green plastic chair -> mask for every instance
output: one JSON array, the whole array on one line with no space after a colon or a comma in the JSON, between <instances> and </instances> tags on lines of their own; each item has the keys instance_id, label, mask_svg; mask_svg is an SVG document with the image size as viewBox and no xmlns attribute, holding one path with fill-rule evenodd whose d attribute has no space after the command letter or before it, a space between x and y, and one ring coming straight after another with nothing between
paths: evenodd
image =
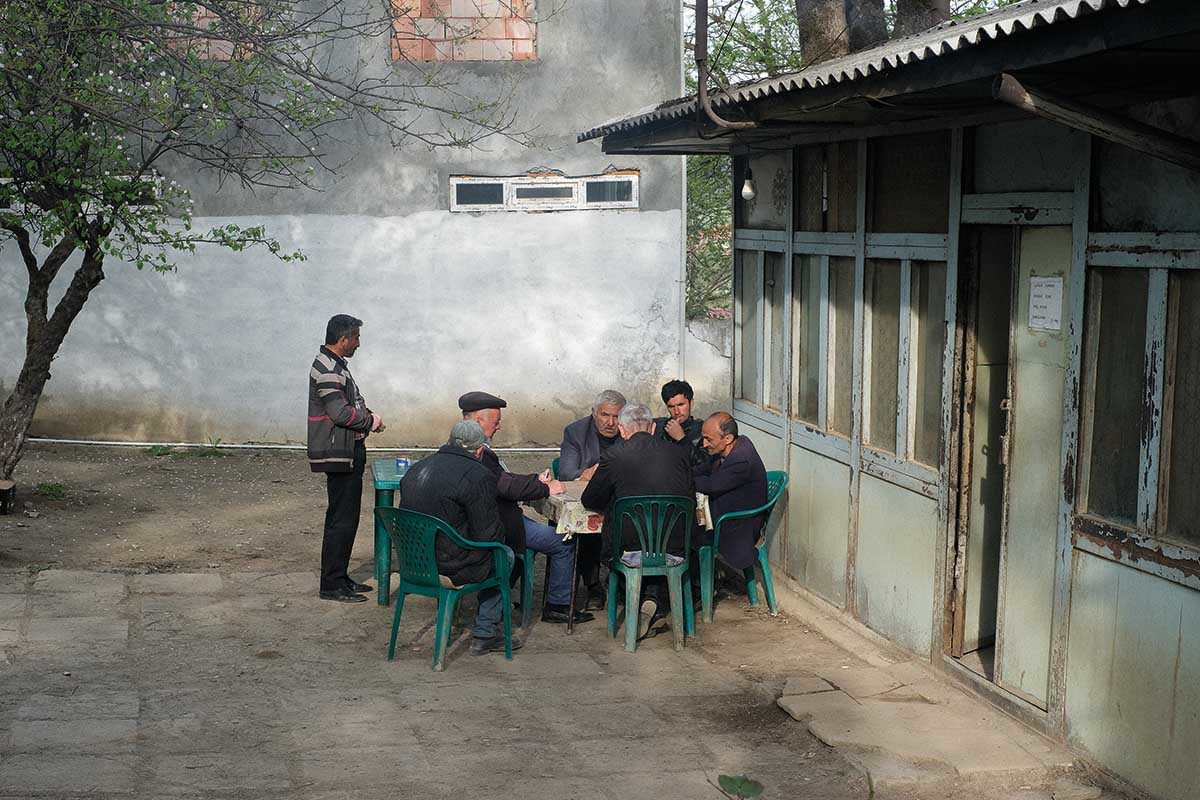
<instances>
[{"instance_id":1,"label":"green plastic chair","mask_svg":"<svg viewBox=\"0 0 1200 800\"><path fill-rule=\"evenodd\" d=\"M512 651L509 547L497 542L478 542L467 540L448 524L438 518L405 509L378 507L375 511L377 520L385 527L395 548L400 579L387 657L393 661L405 596L411 594L437 598L437 621L433 662L433 671L442 671L457 607L461 596L496 587L500 591L506 658L512 660ZM491 550L494 557L494 574L485 581L456 586L438 572L435 551L436 534L443 534L460 547L470 550Z\"/></svg>"},{"instance_id":2,"label":"green plastic chair","mask_svg":"<svg viewBox=\"0 0 1200 800\"><path fill-rule=\"evenodd\" d=\"M618 574L624 575L626 588L625 638L624 649L629 652L636 651L638 620L642 580L644 576L666 576L671 606L674 649L681 650L685 643L685 635L695 635L695 623L690 582L688 576L691 535L695 513L695 497L669 496L638 496L618 499L613 508L614 553L608 580L607 604L609 637L617 636L617 612ZM620 538L627 517L637 533L642 555L642 566L632 568L621 561ZM669 533L681 516L685 531L683 563L668 567L666 548Z\"/></svg>"},{"instance_id":3,"label":"green plastic chair","mask_svg":"<svg viewBox=\"0 0 1200 800\"><path fill-rule=\"evenodd\" d=\"M771 512L788 485L788 475L782 471L768 471L766 475L768 486L768 501L758 508L724 514L715 522L712 546L702 546L699 550L699 564L701 583L702 615L705 622L712 622L714 615L714 582L715 556L719 555L718 543L722 524L728 520L753 516L765 512L763 543L756 547L759 566L763 574L764 591L771 614L775 616L778 612L768 557L770 529L769 524ZM751 606L758 606L756 575L753 565L742 570Z\"/></svg>"},{"instance_id":4,"label":"green plastic chair","mask_svg":"<svg viewBox=\"0 0 1200 800\"><path fill-rule=\"evenodd\" d=\"M560 464L560 457L555 457L552 462L551 469L552 477L556 480L560 478L559 468Z\"/></svg>"},{"instance_id":5,"label":"green plastic chair","mask_svg":"<svg viewBox=\"0 0 1200 800\"><path fill-rule=\"evenodd\" d=\"M517 557L521 563L521 627L526 630L531 625L533 609L533 581L534 577L536 552L527 548L523 555Z\"/></svg>"}]
</instances>

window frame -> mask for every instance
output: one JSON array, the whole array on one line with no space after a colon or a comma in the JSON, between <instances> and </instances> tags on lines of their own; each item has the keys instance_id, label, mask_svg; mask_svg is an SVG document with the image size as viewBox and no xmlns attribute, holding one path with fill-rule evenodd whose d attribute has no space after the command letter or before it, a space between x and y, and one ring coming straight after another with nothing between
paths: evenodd
<instances>
[{"instance_id":1,"label":"window frame","mask_svg":"<svg viewBox=\"0 0 1200 800\"><path fill-rule=\"evenodd\" d=\"M451 175L449 179L450 211L455 213L488 212L598 210L640 209L640 170L621 170L605 174L572 177L557 175L490 176ZM457 187L463 184L500 184L503 188L503 202L490 204L460 204L457 199ZM626 182L631 183L631 198L626 201L606 201L588 202L586 198L587 186L593 183L613 183ZM570 198L533 199L517 197L517 190L529 187L565 187L571 187L572 194Z\"/></svg>"}]
</instances>

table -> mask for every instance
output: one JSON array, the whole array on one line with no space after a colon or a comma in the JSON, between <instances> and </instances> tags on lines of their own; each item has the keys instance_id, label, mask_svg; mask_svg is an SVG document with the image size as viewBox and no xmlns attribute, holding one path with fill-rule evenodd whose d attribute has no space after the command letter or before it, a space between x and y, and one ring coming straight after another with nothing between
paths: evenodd
<instances>
[{"instance_id":1,"label":"table","mask_svg":"<svg viewBox=\"0 0 1200 800\"><path fill-rule=\"evenodd\" d=\"M385 607L389 602L391 570L391 547L389 534L372 512L374 523L374 552L377 604ZM401 477L407 472L407 467L397 468L396 458L374 459L371 466L375 492L375 507L394 507L395 499L395 492L400 486Z\"/></svg>"},{"instance_id":2,"label":"table","mask_svg":"<svg viewBox=\"0 0 1200 800\"><path fill-rule=\"evenodd\" d=\"M565 493L549 496L526 504L549 520L554 521L556 530L565 540L577 535L594 535L602 532L604 514L585 509L580 499L588 481L578 480L563 482ZM713 529L707 494L696 493L696 522L707 530ZM577 548L572 556L572 580L568 616L567 631L572 634L577 582Z\"/></svg>"}]
</instances>

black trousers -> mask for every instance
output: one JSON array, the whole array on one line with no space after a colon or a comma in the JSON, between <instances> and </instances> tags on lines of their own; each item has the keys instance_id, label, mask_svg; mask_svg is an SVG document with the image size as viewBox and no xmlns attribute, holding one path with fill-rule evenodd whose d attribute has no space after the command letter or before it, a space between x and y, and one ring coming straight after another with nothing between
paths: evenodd
<instances>
[{"instance_id":1,"label":"black trousers","mask_svg":"<svg viewBox=\"0 0 1200 800\"><path fill-rule=\"evenodd\" d=\"M320 587L320 591L332 591L348 586L347 570L360 519L363 478L366 460L365 442L359 439L355 445L352 470L348 472L326 473L328 502L323 533Z\"/></svg>"}]
</instances>

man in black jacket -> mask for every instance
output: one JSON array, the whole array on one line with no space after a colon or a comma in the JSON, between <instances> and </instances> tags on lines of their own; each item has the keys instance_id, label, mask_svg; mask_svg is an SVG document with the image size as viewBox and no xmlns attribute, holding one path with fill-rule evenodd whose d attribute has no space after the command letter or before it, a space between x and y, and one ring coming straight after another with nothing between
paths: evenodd
<instances>
[{"instance_id":1,"label":"man in black jacket","mask_svg":"<svg viewBox=\"0 0 1200 800\"><path fill-rule=\"evenodd\" d=\"M690 384L683 380L675 379L668 382L662 386L661 395L669 416L654 419L655 429L658 437L686 448L693 466L708 463L709 456L702 446L702 422L692 417L692 407L694 392Z\"/></svg>"},{"instance_id":2,"label":"man in black jacket","mask_svg":"<svg viewBox=\"0 0 1200 800\"><path fill-rule=\"evenodd\" d=\"M454 528L466 539L483 542L504 542L504 531L497 505L497 484L495 476L479 459L485 448L486 437L481 427L473 421L462 421L453 426L448 443L412 466L402 479L400 489L400 507L439 518ZM439 573L457 585L481 581L493 574L494 558L492 550L464 550L444 536L438 535L435 545ZM500 590L487 589L480 592L470 651L474 656L504 648L504 637L498 629L502 611ZM511 646L516 650L521 644L514 636ZM513 557L509 551L510 566Z\"/></svg>"},{"instance_id":3,"label":"man in black jacket","mask_svg":"<svg viewBox=\"0 0 1200 800\"><path fill-rule=\"evenodd\" d=\"M726 513L751 509L765 505L767 498L767 483L765 467L751 440L739 435L736 421L727 412L718 412L709 416L703 424L703 442L706 450L713 458L711 463L695 468L696 491L708 495L711 514L714 521ZM721 556L730 566L740 570L757 563L756 545L764 522L763 514L732 520L722 526L719 548Z\"/></svg>"},{"instance_id":4,"label":"man in black jacket","mask_svg":"<svg viewBox=\"0 0 1200 800\"><path fill-rule=\"evenodd\" d=\"M641 550L633 525L626 524L623 530L616 530L616 522L610 513L616 501L624 497L648 495L670 495L692 498L695 491L691 465L686 450L654 436L654 423L650 410L643 404L629 404L622 409L618 421L620 435L624 441L601 455L597 470L581 496L581 502L589 510L605 512L603 552L608 556L614 552ZM639 623L639 637L644 636L667 605L665 579L647 578L644 584ZM681 519L668 536L667 552L684 556L686 529L694 525L694 519Z\"/></svg>"},{"instance_id":5,"label":"man in black jacket","mask_svg":"<svg viewBox=\"0 0 1200 800\"><path fill-rule=\"evenodd\" d=\"M567 623L568 617L575 540L565 540L550 526L530 519L524 515L518 503L544 498L551 494L561 494L564 490L562 483L548 475L510 473L491 447L492 439L501 426L502 409L507 407L506 400L482 391L473 391L463 395L457 400L464 419L478 422L487 440L480 460L496 476L498 506L508 544L518 556L526 557L526 550L547 554L548 587L541 620L550 623ZM590 621L595 615L576 610L574 619L576 623Z\"/></svg>"}]
</instances>

